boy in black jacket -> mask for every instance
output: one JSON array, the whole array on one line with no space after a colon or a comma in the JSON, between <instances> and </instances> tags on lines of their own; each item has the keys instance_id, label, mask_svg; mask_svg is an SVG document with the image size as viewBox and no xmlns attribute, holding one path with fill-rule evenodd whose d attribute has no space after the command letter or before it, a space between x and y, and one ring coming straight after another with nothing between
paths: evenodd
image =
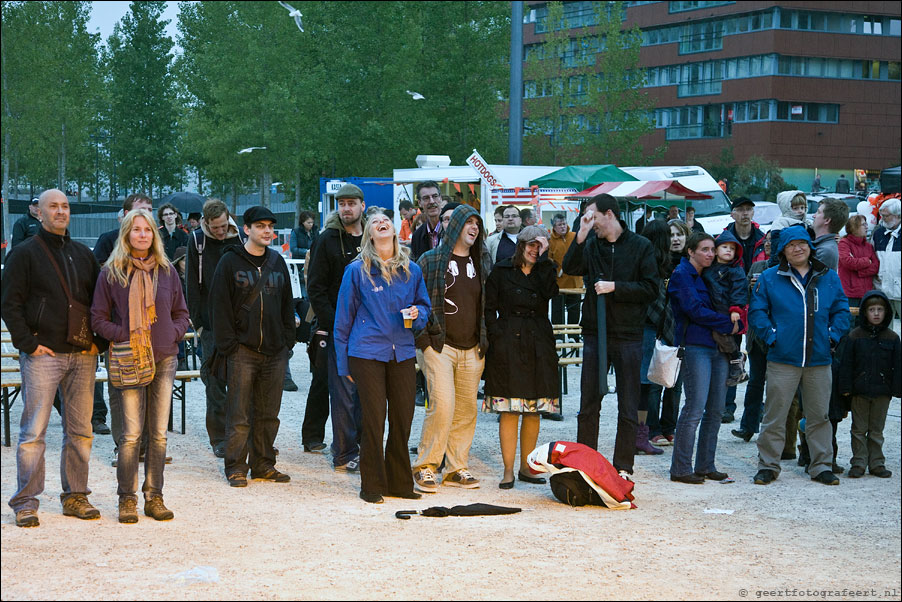
<instances>
[{"instance_id":1,"label":"boy in black jacket","mask_svg":"<svg viewBox=\"0 0 902 602\"><path fill-rule=\"evenodd\" d=\"M291 477L276 470L273 444L278 432L283 378L290 351L295 341L294 307L288 270L284 261L275 251L267 248L275 236L275 217L269 209L257 205L244 213L244 231L249 235L245 245L227 247L216 268L211 289L212 319L216 326L214 334L217 352L228 357L228 399L226 419L225 473L231 487L244 487L249 465L252 478L287 483Z\"/></svg>"},{"instance_id":2,"label":"boy in black jacket","mask_svg":"<svg viewBox=\"0 0 902 602\"><path fill-rule=\"evenodd\" d=\"M857 327L853 329L841 345L841 359L838 371L838 392L845 398L851 397L852 425L851 430L853 455L848 476L854 479L864 475L866 465L872 475L882 478L889 478L892 474L885 466L885 459L882 449L884 439L883 430L891 397L902 397L902 370L900 366L900 338L891 328L893 313L888 298L881 291L871 290L862 298Z\"/></svg>"}]
</instances>

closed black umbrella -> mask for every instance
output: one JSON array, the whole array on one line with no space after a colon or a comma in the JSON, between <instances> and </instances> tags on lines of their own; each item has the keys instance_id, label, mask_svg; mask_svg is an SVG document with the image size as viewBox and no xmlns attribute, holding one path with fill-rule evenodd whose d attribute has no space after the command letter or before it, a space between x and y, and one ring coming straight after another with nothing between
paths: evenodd
<instances>
[{"instance_id":1,"label":"closed black umbrella","mask_svg":"<svg viewBox=\"0 0 902 602\"><path fill-rule=\"evenodd\" d=\"M450 508L439 506L431 507L421 511L413 510L402 510L395 513L396 518L403 519L409 519L411 515L418 515L434 517L464 516L501 515L512 514L520 512L521 508L506 507L481 503L454 506Z\"/></svg>"},{"instance_id":2,"label":"closed black umbrella","mask_svg":"<svg viewBox=\"0 0 902 602\"><path fill-rule=\"evenodd\" d=\"M185 216L195 213L202 213L203 205L206 201L206 197L196 193L182 191L171 194L161 199L161 204L170 203Z\"/></svg>"}]
</instances>

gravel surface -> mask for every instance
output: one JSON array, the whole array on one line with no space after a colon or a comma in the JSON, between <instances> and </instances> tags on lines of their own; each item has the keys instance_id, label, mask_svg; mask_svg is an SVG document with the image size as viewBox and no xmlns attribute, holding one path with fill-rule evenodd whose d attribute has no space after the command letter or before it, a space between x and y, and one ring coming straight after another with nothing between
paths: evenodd
<instances>
[{"instance_id":1,"label":"gravel surface","mask_svg":"<svg viewBox=\"0 0 902 602\"><path fill-rule=\"evenodd\" d=\"M671 447L663 455L636 457L636 510L612 511L599 507L571 508L556 501L548 487L518 482L511 492L497 488L502 468L495 415L480 414L469 467L483 485L477 490L446 488L417 501L391 499L374 506L358 499L359 478L332 472L329 456L302 452L300 431L309 379L306 355L301 345L290 364L301 391L283 395L278 468L293 477L288 485L251 480L246 490L228 487L221 462L212 455L204 430L204 394L200 381L188 384L188 434L170 433L168 450L175 460L165 470L165 500L176 519L158 523L141 515L137 525L119 525L111 436L95 436L89 484L102 519L88 522L62 516L59 501L60 420L54 411L48 431L46 491L40 496L40 528L18 529L7 503L16 486L15 452L21 401L12 407L13 448L2 448L2 599L351 599L708 599L763 598L900 599L900 401L894 398L887 418L885 452L893 478L842 479L839 488L814 484L794 461L786 461L780 479L766 487L752 485L757 456L755 440L747 444L729 434L738 424L722 425L717 466L736 479L730 484L685 485L668 481ZM394 511L476 502L522 507L522 513L508 516L395 519ZM539 443L575 439L579 371L571 368L563 422L542 421ZM615 396L610 394L603 405L600 452L612 455L616 414ZM839 425L840 463L848 468L850 418ZM424 410L417 407L410 442L418 443Z\"/></svg>"}]
</instances>

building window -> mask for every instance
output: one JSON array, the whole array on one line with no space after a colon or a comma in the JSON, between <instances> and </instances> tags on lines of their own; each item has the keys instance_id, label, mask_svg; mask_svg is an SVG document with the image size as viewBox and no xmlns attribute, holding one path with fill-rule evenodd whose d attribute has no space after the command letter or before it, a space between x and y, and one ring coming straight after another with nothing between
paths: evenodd
<instances>
[{"instance_id":1,"label":"building window","mask_svg":"<svg viewBox=\"0 0 902 602\"><path fill-rule=\"evenodd\" d=\"M669 13L681 12L702 9L731 4L736 3L731 1L715 1L673 1L669 2Z\"/></svg>"}]
</instances>

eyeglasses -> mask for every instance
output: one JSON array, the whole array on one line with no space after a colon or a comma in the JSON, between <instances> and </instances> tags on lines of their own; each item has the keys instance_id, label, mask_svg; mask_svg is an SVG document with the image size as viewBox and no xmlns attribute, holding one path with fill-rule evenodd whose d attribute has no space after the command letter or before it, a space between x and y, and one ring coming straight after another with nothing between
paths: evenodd
<instances>
[{"instance_id":1,"label":"eyeglasses","mask_svg":"<svg viewBox=\"0 0 902 602\"><path fill-rule=\"evenodd\" d=\"M428 201L432 200L437 201L441 199L442 198L440 194L434 194L432 195L424 195L420 196L420 200L423 201Z\"/></svg>"},{"instance_id":2,"label":"eyeglasses","mask_svg":"<svg viewBox=\"0 0 902 602\"><path fill-rule=\"evenodd\" d=\"M171 212L164 212L162 215L162 217L172 217L176 216L176 214Z\"/></svg>"}]
</instances>

